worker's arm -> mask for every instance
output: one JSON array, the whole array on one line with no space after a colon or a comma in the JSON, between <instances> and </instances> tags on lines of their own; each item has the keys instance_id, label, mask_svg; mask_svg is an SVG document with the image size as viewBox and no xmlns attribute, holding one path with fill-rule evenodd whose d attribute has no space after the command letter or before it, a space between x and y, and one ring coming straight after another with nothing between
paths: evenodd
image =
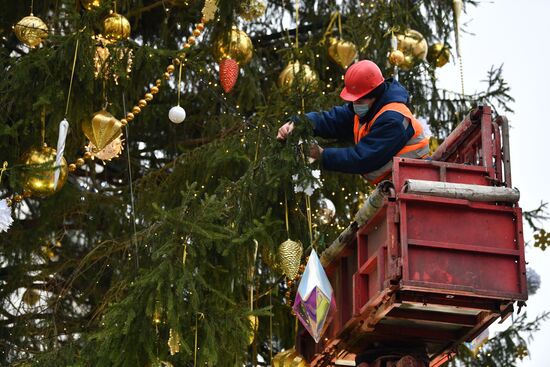
<instances>
[{"instance_id":1,"label":"worker's arm","mask_svg":"<svg viewBox=\"0 0 550 367\"><path fill-rule=\"evenodd\" d=\"M353 141L353 137L354 111L351 103L348 103L341 106L337 106L328 111L316 112L310 112L305 115L312 122L314 129L314 135L326 138L336 138L342 140L349 140ZM299 120L297 116L293 116L290 121L281 126L278 131L277 138L278 140L285 141L289 134L293 131L295 122Z\"/></svg>"},{"instance_id":2,"label":"worker's arm","mask_svg":"<svg viewBox=\"0 0 550 367\"><path fill-rule=\"evenodd\" d=\"M355 114L351 103L347 103L340 106L337 106L328 111L316 112L310 112L306 114L306 117L313 123L315 135L325 138L334 138L342 140L353 140L353 132L354 116Z\"/></svg>"},{"instance_id":3,"label":"worker's arm","mask_svg":"<svg viewBox=\"0 0 550 367\"><path fill-rule=\"evenodd\" d=\"M393 158L405 145L414 133L414 129L410 123L406 130L403 125L403 115L394 111L386 111L376 120L372 127L370 132L364 137L355 146L342 148L327 148L323 149L321 162L324 168L330 170L348 173L357 173L361 174L373 171L381 167Z\"/></svg>"}]
</instances>

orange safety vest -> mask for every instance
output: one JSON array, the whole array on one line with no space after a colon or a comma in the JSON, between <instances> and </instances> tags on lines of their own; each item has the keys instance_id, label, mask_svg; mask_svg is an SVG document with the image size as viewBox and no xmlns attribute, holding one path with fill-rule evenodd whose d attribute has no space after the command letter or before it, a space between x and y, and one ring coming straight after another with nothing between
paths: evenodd
<instances>
[{"instance_id":1,"label":"orange safety vest","mask_svg":"<svg viewBox=\"0 0 550 367\"><path fill-rule=\"evenodd\" d=\"M404 116L403 125L405 130L411 122L415 133L400 151L395 156L411 158L425 158L429 152L429 139L425 134L422 126L407 107L405 104L395 102L384 105L368 123L361 125L359 120L359 116L355 114L354 125L354 140L356 145L365 136L369 134L371 127L379 116L386 111L395 111L400 113ZM392 164L392 159L380 168L362 175L370 182L376 184L386 178L391 174Z\"/></svg>"}]
</instances>

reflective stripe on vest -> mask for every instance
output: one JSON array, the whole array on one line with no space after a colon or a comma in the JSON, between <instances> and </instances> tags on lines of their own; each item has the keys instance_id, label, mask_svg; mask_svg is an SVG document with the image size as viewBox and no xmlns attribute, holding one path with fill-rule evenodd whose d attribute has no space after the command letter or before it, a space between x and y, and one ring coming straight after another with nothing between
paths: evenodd
<instances>
[{"instance_id":1,"label":"reflective stripe on vest","mask_svg":"<svg viewBox=\"0 0 550 367\"><path fill-rule=\"evenodd\" d=\"M427 156L429 152L429 139L424 133L423 127L413 115L406 105L401 103L390 103L383 106L369 122L361 126L358 115L355 115L354 124L354 140L356 144L365 136L369 133L372 126L378 117L383 113L387 111L395 111L400 113L404 116L403 125L405 129L412 123L414 133L412 137L408 140L406 144L395 156L410 158L423 158ZM390 160L380 168L362 175L370 182L376 184L388 176L391 172L393 160Z\"/></svg>"}]
</instances>

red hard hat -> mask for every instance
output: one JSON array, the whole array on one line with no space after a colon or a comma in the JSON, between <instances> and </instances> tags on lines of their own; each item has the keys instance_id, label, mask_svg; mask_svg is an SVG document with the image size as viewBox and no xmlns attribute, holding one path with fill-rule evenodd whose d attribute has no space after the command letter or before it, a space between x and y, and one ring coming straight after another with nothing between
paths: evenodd
<instances>
[{"instance_id":1,"label":"red hard hat","mask_svg":"<svg viewBox=\"0 0 550 367\"><path fill-rule=\"evenodd\" d=\"M343 100L353 102L368 94L384 82L384 78L378 66L373 62L369 60L362 60L352 65L346 72L344 80L345 86L340 95Z\"/></svg>"}]
</instances>

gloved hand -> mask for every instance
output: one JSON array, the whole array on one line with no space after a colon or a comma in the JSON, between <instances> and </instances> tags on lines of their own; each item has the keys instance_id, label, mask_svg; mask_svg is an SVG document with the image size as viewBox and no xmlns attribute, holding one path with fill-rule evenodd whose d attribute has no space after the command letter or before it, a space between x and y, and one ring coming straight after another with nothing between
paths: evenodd
<instances>
[{"instance_id":1,"label":"gloved hand","mask_svg":"<svg viewBox=\"0 0 550 367\"><path fill-rule=\"evenodd\" d=\"M320 159L324 149L318 145L316 144L312 144L310 147L310 156L313 161Z\"/></svg>"},{"instance_id":2,"label":"gloved hand","mask_svg":"<svg viewBox=\"0 0 550 367\"><path fill-rule=\"evenodd\" d=\"M291 120L280 127L278 131L277 138L280 141L286 141L287 138L289 134L293 131L294 127L294 124Z\"/></svg>"}]
</instances>

